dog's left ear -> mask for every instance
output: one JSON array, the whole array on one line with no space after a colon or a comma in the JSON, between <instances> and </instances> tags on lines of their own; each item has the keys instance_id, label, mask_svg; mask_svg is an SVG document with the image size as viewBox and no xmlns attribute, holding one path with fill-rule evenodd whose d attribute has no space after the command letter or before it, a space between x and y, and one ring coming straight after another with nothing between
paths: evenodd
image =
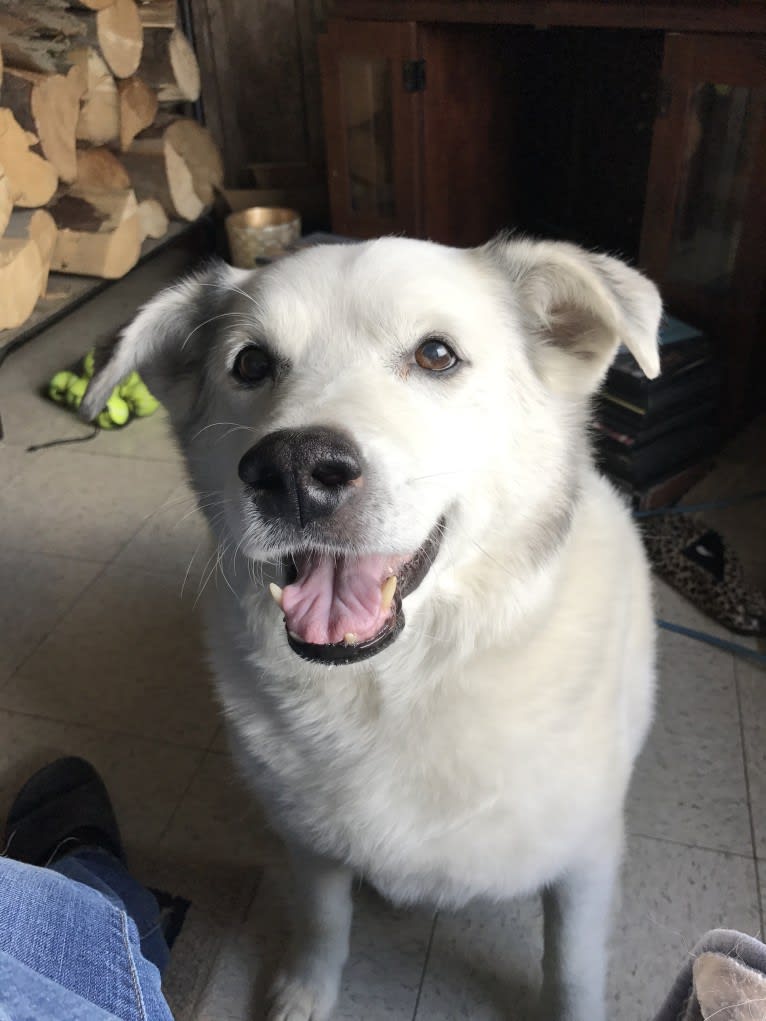
<instances>
[{"instance_id":1,"label":"dog's left ear","mask_svg":"<svg viewBox=\"0 0 766 1021\"><path fill-rule=\"evenodd\" d=\"M538 372L552 390L571 395L591 394L601 382L621 343L629 349L648 378L655 378L659 373L658 329L662 310L660 295L654 284L636 270L611 257L590 253L570 243L497 240L484 249L495 260L501 260L504 272L510 276L525 330L532 339L531 355Z\"/></svg>"},{"instance_id":2,"label":"dog's left ear","mask_svg":"<svg viewBox=\"0 0 766 1021\"><path fill-rule=\"evenodd\" d=\"M174 419L181 420L191 409L199 389L200 371L225 302L249 274L216 260L199 272L162 291L139 311L110 350L97 351L95 372L80 407L80 415L88 421L94 419L104 407L115 386L136 369L154 396L165 405Z\"/></svg>"}]
</instances>

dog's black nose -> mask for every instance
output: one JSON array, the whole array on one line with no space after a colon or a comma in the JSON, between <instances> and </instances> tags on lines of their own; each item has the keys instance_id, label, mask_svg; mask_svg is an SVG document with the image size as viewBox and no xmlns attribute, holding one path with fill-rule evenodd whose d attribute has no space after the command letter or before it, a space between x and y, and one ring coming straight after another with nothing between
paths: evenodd
<instances>
[{"instance_id":1,"label":"dog's black nose","mask_svg":"<svg viewBox=\"0 0 766 1021\"><path fill-rule=\"evenodd\" d=\"M243 482L252 489L254 501L263 516L293 521L302 527L311 522L330 515L347 499L363 472L361 452L349 438L329 428L318 427L292 430L279 430L266 435L243 456L239 464L238 473Z\"/></svg>"}]
</instances>

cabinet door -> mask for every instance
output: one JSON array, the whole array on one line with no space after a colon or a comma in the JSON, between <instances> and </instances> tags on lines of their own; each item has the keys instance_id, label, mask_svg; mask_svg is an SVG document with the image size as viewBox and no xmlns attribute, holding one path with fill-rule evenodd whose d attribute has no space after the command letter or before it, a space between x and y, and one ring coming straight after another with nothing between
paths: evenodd
<instances>
[{"instance_id":1,"label":"cabinet door","mask_svg":"<svg viewBox=\"0 0 766 1021\"><path fill-rule=\"evenodd\" d=\"M419 42L425 63L427 83L423 96L423 234L429 239L451 245L468 246L481 244L517 220L518 133L516 129L517 99L523 80L518 68L523 65L525 39L500 27L480 25L429 24L420 26Z\"/></svg>"},{"instance_id":2,"label":"cabinet door","mask_svg":"<svg viewBox=\"0 0 766 1021\"><path fill-rule=\"evenodd\" d=\"M319 38L332 225L335 232L361 238L396 232L418 237L421 230L420 174L421 156L421 97L412 73L417 59L417 28L415 24L353 21L330 21L327 34Z\"/></svg>"},{"instance_id":3,"label":"cabinet door","mask_svg":"<svg viewBox=\"0 0 766 1021\"><path fill-rule=\"evenodd\" d=\"M693 321L720 339L727 371L727 412L732 426L746 414L748 375L752 373L766 265L766 39L685 35L668 35L663 66L662 107L655 125L646 197L641 247L641 264L660 285L668 309Z\"/></svg>"}]
</instances>

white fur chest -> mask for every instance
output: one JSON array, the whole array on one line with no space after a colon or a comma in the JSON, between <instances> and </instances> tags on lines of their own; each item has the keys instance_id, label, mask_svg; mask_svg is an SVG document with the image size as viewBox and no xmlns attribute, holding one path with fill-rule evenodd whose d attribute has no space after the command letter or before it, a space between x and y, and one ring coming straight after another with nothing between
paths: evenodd
<instances>
[{"instance_id":1,"label":"white fur chest","mask_svg":"<svg viewBox=\"0 0 766 1021\"><path fill-rule=\"evenodd\" d=\"M581 616L552 611L547 634L511 652L506 647L473 658L469 665L453 671L431 645L425 660L412 650L424 643L403 636L394 648L376 658L372 666L330 669L304 665L288 650L278 629L264 629L254 652L241 651L243 614L235 624L230 600L214 614L209 635L215 670L242 768L285 835L347 862L393 899L408 901L425 897L454 905L479 894L513 895L543 884L599 825L614 825L630 766L617 752L619 703L615 686L620 642L608 652L601 676L593 676L595 633ZM647 670L641 687L650 690Z\"/></svg>"}]
</instances>

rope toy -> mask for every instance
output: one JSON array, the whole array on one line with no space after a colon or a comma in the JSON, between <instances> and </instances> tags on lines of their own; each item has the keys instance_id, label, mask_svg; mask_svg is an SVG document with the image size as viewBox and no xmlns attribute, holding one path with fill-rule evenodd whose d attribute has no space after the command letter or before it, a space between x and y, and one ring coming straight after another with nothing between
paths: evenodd
<instances>
[{"instance_id":1,"label":"rope toy","mask_svg":"<svg viewBox=\"0 0 766 1021\"><path fill-rule=\"evenodd\" d=\"M143 382L137 372L133 371L113 390L104 407L95 420L99 428L104 429L118 428L127 424L132 417L146 417L151 415L159 408L159 403ZM76 410L79 408L95 369L95 351L90 351L84 357L80 374L72 371L62 371L55 374L48 385L48 396L54 401Z\"/></svg>"}]
</instances>

